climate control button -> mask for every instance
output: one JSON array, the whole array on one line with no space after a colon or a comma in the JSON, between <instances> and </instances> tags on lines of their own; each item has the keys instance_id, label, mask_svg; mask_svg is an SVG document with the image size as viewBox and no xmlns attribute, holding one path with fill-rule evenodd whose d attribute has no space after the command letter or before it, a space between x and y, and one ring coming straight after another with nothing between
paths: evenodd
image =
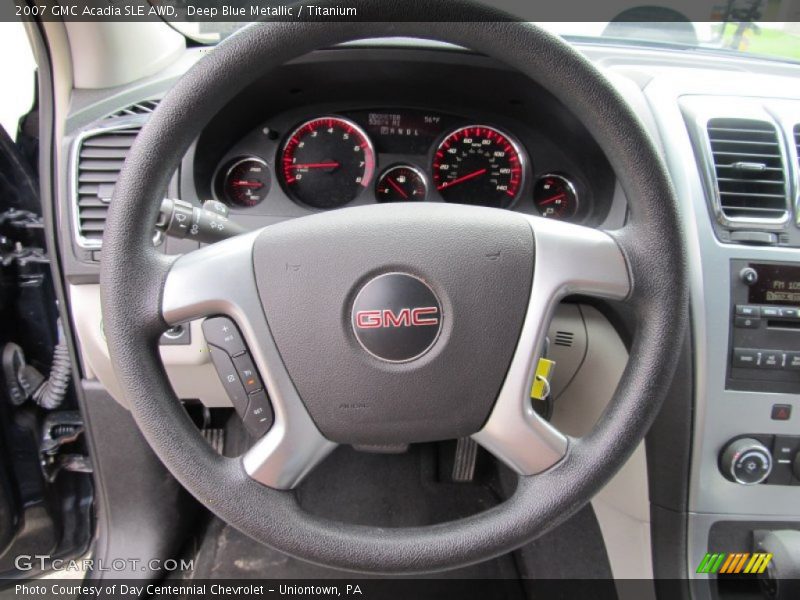
<instances>
[{"instance_id":1,"label":"climate control button","mask_svg":"<svg viewBox=\"0 0 800 600\"><path fill-rule=\"evenodd\" d=\"M800 452L798 452L795 457L794 462L793 468L794 476L799 482L800 480Z\"/></svg>"},{"instance_id":2,"label":"climate control button","mask_svg":"<svg viewBox=\"0 0 800 600\"><path fill-rule=\"evenodd\" d=\"M752 438L739 438L729 443L723 451L720 458L720 470L727 479L743 485L753 485L761 483L768 477L772 469L772 455L762 442Z\"/></svg>"}]
</instances>

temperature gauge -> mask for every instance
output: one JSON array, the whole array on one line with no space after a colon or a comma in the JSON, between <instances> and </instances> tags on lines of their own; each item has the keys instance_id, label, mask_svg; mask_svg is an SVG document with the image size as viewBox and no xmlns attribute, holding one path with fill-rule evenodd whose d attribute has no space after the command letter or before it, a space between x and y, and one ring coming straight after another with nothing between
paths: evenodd
<instances>
[{"instance_id":1,"label":"temperature gauge","mask_svg":"<svg viewBox=\"0 0 800 600\"><path fill-rule=\"evenodd\" d=\"M547 174L539 178L534 185L533 194L533 201L538 211L542 217L564 220L571 218L576 214L578 207L578 197L573 183L564 176L556 174Z\"/></svg>"},{"instance_id":2,"label":"temperature gauge","mask_svg":"<svg viewBox=\"0 0 800 600\"><path fill-rule=\"evenodd\" d=\"M376 196L379 202L394 202L421 201L425 199L427 192L427 185L424 175L414 167L406 165L400 165L388 168L379 178L376 185Z\"/></svg>"},{"instance_id":3,"label":"temperature gauge","mask_svg":"<svg viewBox=\"0 0 800 600\"><path fill-rule=\"evenodd\" d=\"M263 160L253 157L244 157L233 162L226 172L222 186L224 200L229 204L240 207L253 207L263 201L270 189L271 179L268 166Z\"/></svg>"}]
</instances>

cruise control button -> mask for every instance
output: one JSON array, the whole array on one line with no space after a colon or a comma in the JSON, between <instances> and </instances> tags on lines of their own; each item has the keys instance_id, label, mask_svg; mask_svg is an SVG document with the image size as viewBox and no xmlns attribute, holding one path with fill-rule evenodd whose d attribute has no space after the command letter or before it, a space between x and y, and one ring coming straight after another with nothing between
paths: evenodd
<instances>
[{"instance_id":1,"label":"cruise control button","mask_svg":"<svg viewBox=\"0 0 800 600\"><path fill-rule=\"evenodd\" d=\"M222 382L224 388L237 412L241 415L247 410L248 402L248 396L239 378L238 372L229 356L223 351L211 345L209 348L212 360Z\"/></svg>"},{"instance_id":2,"label":"cruise control button","mask_svg":"<svg viewBox=\"0 0 800 600\"><path fill-rule=\"evenodd\" d=\"M753 329L759 327L761 322L759 318L738 316L735 319L735 326L738 328L748 328Z\"/></svg>"},{"instance_id":3,"label":"cruise control button","mask_svg":"<svg viewBox=\"0 0 800 600\"><path fill-rule=\"evenodd\" d=\"M733 366L739 368L758 368L758 351L752 349L736 348L734 351L734 355Z\"/></svg>"},{"instance_id":4,"label":"cruise control button","mask_svg":"<svg viewBox=\"0 0 800 600\"><path fill-rule=\"evenodd\" d=\"M236 356L244 353L246 348L243 340L236 326L231 319L224 317L213 317L205 320L202 325L204 335L208 344L216 346L224 350L231 356Z\"/></svg>"},{"instance_id":5,"label":"cruise control button","mask_svg":"<svg viewBox=\"0 0 800 600\"><path fill-rule=\"evenodd\" d=\"M760 308L761 307L749 305L736 305L736 314L742 316L755 317L759 317L761 313Z\"/></svg>"},{"instance_id":6,"label":"cruise control button","mask_svg":"<svg viewBox=\"0 0 800 600\"><path fill-rule=\"evenodd\" d=\"M274 419L273 412L269 399L264 391L258 391L250 394L249 406L246 414L243 419L244 425L252 436L257 438L263 436L271 428Z\"/></svg>"},{"instance_id":7,"label":"cruise control button","mask_svg":"<svg viewBox=\"0 0 800 600\"><path fill-rule=\"evenodd\" d=\"M233 363L237 370L246 391L249 393L262 389L263 386L250 355L246 353L233 358Z\"/></svg>"}]
</instances>

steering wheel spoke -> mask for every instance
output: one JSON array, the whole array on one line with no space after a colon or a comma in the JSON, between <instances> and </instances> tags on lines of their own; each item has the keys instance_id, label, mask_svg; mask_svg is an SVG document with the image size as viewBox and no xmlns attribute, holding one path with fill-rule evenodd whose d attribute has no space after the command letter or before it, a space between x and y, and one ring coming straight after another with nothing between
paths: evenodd
<instances>
[{"instance_id":1,"label":"steering wheel spoke","mask_svg":"<svg viewBox=\"0 0 800 600\"><path fill-rule=\"evenodd\" d=\"M260 231L226 240L182 256L175 261L167 275L162 298L162 316L167 323L172 325L199 318L224 315L234 320L241 332L256 365L264 380L274 412L274 422L270 430L251 447L242 458L245 471L254 479L265 485L279 489L291 489L334 448L335 444L322 436L306 410L283 364L272 336L260 301L253 272L253 245Z\"/></svg>"},{"instance_id":2,"label":"steering wheel spoke","mask_svg":"<svg viewBox=\"0 0 800 600\"><path fill-rule=\"evenodd\" d=\"M567 453L568 439L533 410L530 393L549 323L560 300L569 295L579 294L617 300L625 299L631 290L628 268L621 249L610 235L601 231L571 224L534 217L529 217L536 244L534 275L527 311L518 343L506 379L491 413L483 428L473 436L475 440L521 475L533 475L546 470L560 461Z\"/></svg>"}]
</instances>

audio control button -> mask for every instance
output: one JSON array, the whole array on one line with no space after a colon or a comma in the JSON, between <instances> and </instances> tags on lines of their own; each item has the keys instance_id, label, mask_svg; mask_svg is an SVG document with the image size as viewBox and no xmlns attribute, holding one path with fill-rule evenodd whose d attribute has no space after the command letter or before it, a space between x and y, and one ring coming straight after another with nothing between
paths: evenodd
<instances>
[{"instance_id":1,"label":"audio control button","mask_svg":"<svg viewBox=\"0 0 800 600\"><path fill-rule=\"evenodd\" d=\"M780 314L781 318L788 319L796 319L800 318L800 309L793 307L789 308L780 308Z\"/></svg>"},{"instance_id":2,"label":"audio control button","mask_svg":"<svg viewBox=\"0 0 800 600\"><path fill-rule=\"evenodd\" d=\"M756 329L760 327L761 321L759 318L751 317L737 316L735 319L735 325L737 328Z\"/></svg>"},{"instance_id":3,"label":"audio control button","mask_svg":"<svg viewBox=\"0 0 800 600\"><path fill-rule=\"evenodd\" d=\"M735 308L736 315L742 316L753 317L760 317L761 313L761 310L759 306L747 305L737 305Z\"/></svg>"},{"instance_id":4,"label":"audio control button","mask_svg":"<svg viewBox=\"0 0 800 600\"><path fill-rule=\"evenodd\" d=\"M747 286L751 286L758 282L758 272L751 267L745 267L740 271L739 275L742 282Z\"/></svg>"},{"instance_id":5,"label":"audio control button","mask_svg":"<svg viewBox=\"0 0 800 600\"><path fill-rule=\"evenodd\" d=\"M762 317L768 318L772 318L781 317L781 308L768 306L761 307L761 313Z\"/></svg>"},{"instance_id":6,"label":"audio control button","mask_svg":"<svg viewBox=\"0 0 800 600\"><path fill-rule=\"evenodd\" d=\"M202 329L205 337L208 344L215 346L223 350L230 356L237 356L243 354L246 350L244 342L236 326L231 319L224 317L207 318L202 324Z\"/></svg>"},{"instance_id":7,"label":"audio control button","mask_svg":"<svg viewBox=\"0 0 800 600\"><path fill-rule=\"evenodd\" d=\"M212 360L226 392L234 407L240 415L244 414L247 408L248 402L248 397L237 371L227 353L214 346L210 346L209 349Z\"/></svg>"},{"instance_id":8,"label":"audio control button","mask_svg":"<svg viewBox=\"0 0 800 600\"><path fill-rule=\"evenodd\" d=\"M233 358L233 363L235 367L247 393L249 394L255 391L262 389L262 383L252 359L248 353Z\"/></svg>"}]
</instances>

